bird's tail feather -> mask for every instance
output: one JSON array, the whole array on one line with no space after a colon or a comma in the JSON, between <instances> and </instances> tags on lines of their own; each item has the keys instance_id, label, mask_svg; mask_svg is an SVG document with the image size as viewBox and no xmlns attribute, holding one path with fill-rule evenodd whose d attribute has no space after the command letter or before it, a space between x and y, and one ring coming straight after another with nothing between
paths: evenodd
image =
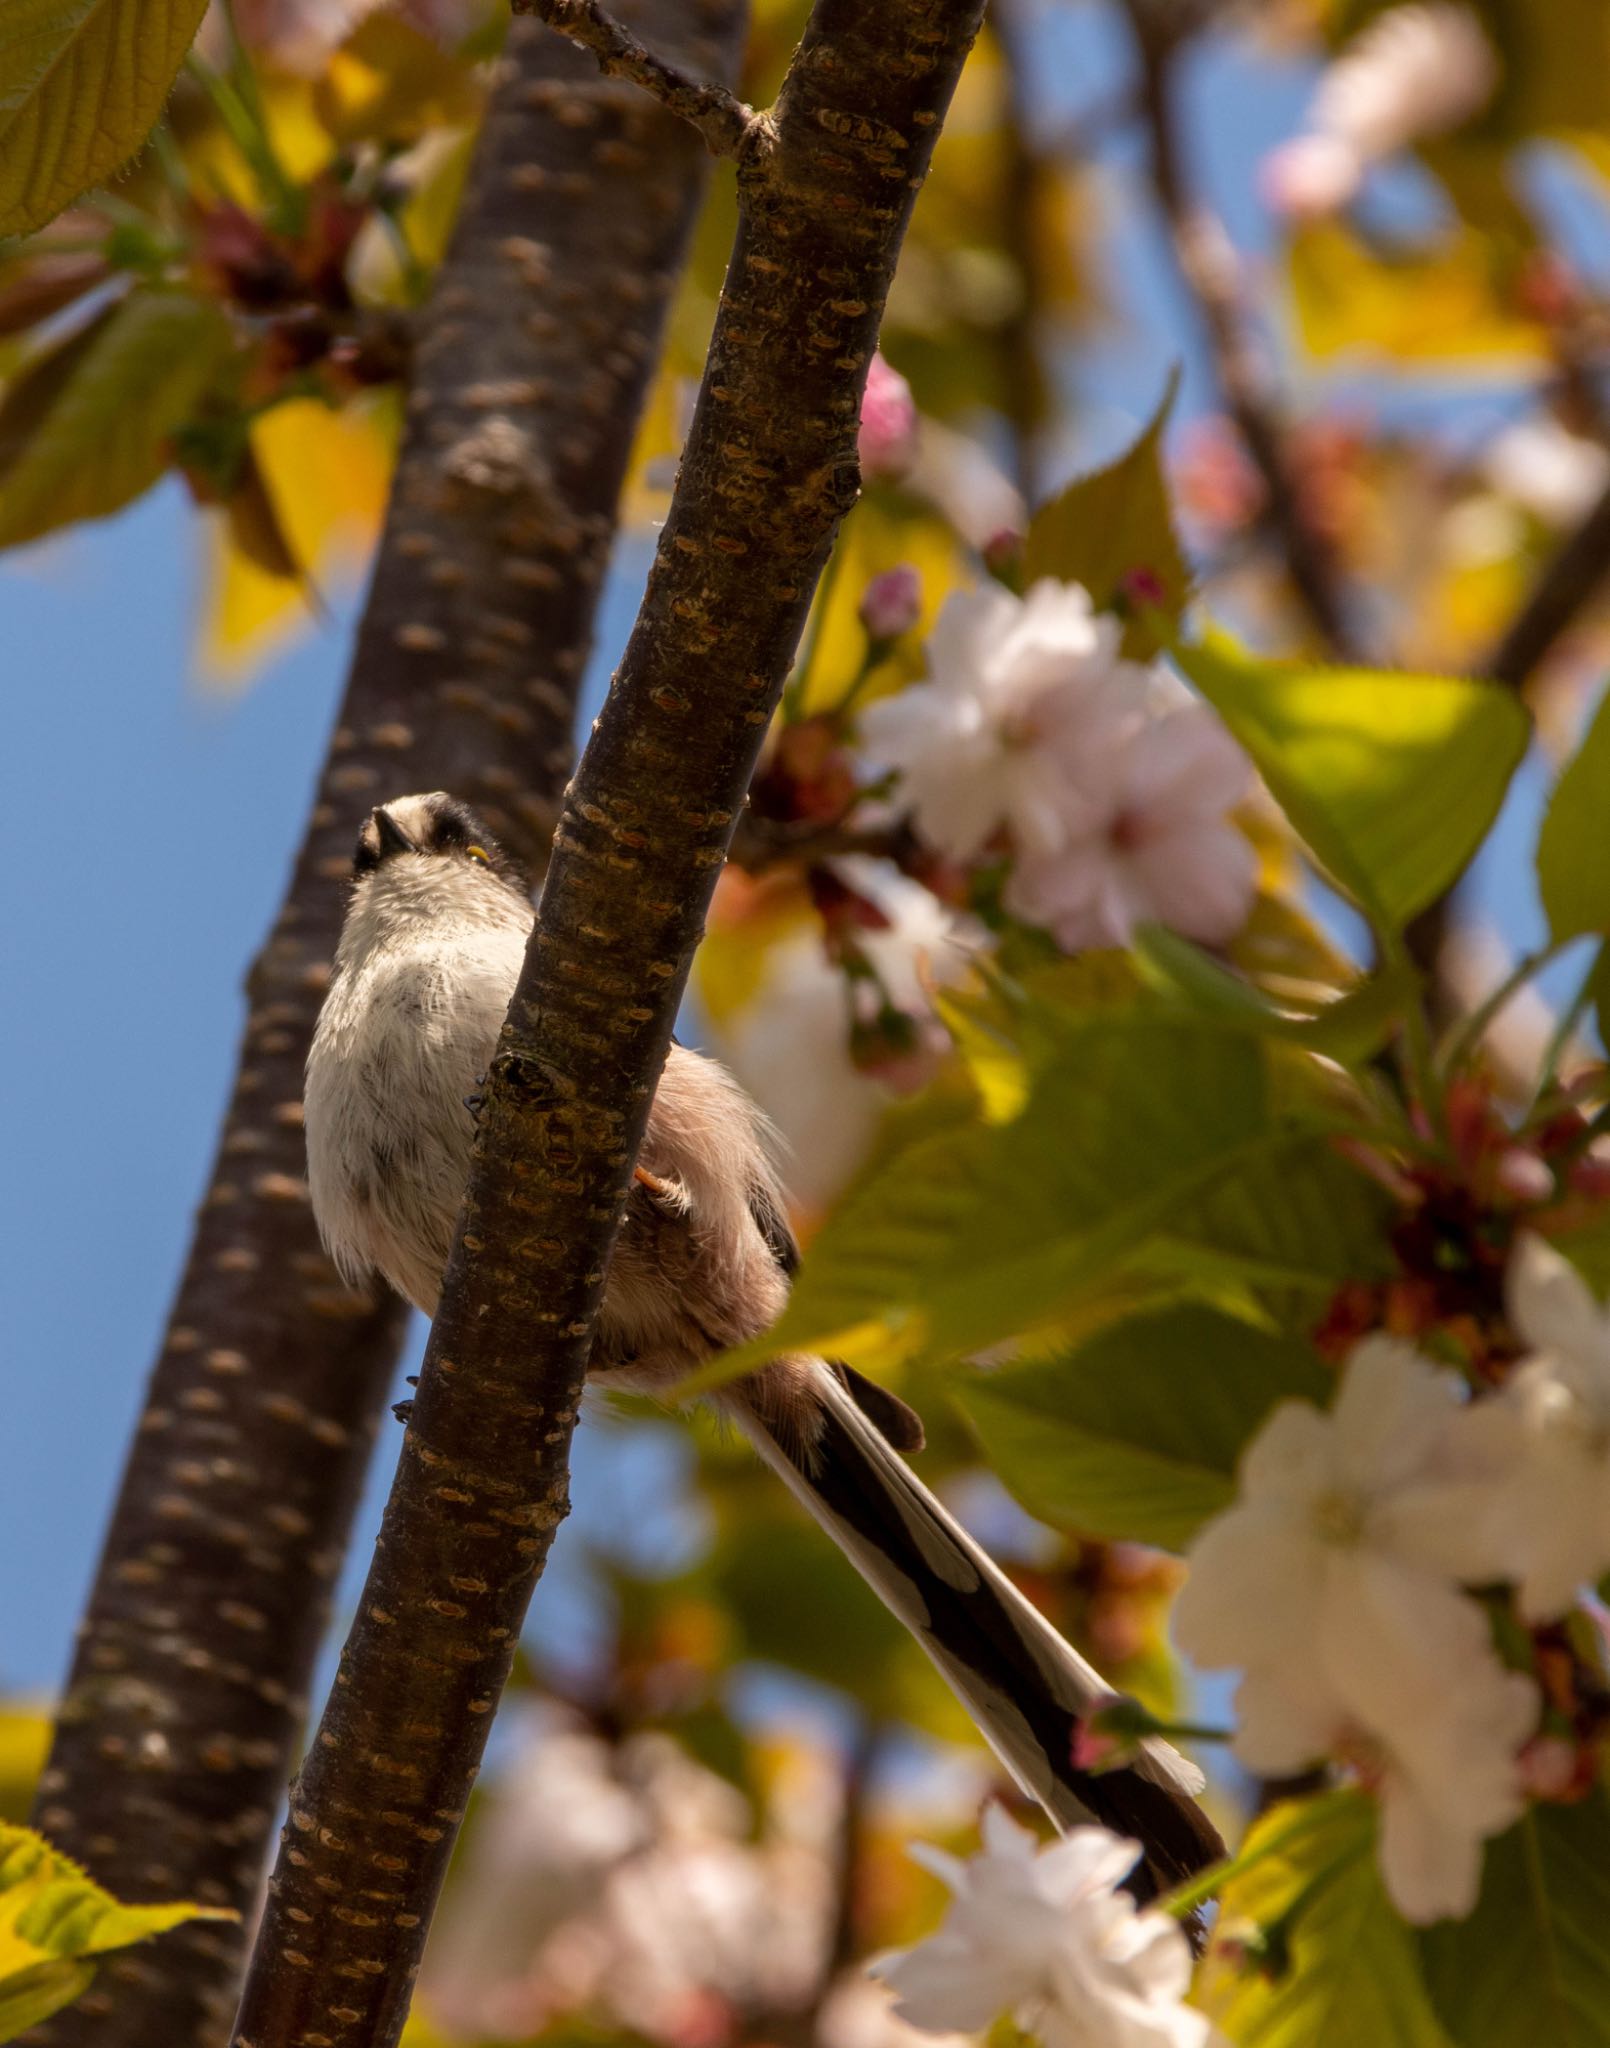
<instances>
[{"instance_id":1,"label":"bird's tail feather","mask_svg":"<svg viewBox=\"0 0 1610 2048\"><path fill-rule=\"evenodd\" d=\"M1147 1854L1135 1888L1146 1897L1194 1874L1223 1853L1223 1844L1194 1797L1203 1788L1201 1773L1166 1743L1147 1737L1133 1765L1093 1775L1072 1762L1074 1723L1114 1691L1006 1577L927 1489L856 1402L835 1370L819 1363L812 1374L822 1422L810 1442L795 1441L745 1409L739 1419L758 1450L843 1551L888 1608L915 1635L1017 1783L1064 1829L1093 1819L1142 1843Z\"/></svg>"}]
</instances>

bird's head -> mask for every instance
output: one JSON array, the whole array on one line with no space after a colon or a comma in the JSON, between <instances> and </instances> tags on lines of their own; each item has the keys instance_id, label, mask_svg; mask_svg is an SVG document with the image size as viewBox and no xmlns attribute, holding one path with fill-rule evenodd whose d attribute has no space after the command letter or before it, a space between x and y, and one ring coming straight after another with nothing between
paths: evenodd
<instances>
[{"instance_id":1,"label":"bird's head","mask_svg":"<svg viewBox=\"0 0 1610 2048\"><path fill-rule=\"evenodd\" d=\"M478 908L503 922L512 900L529 918L529 884L523 869L498 843L476 811L443 791L395 797L376 807L361 828L354 854L355 912L362 898L376 912L384 904L400 915L457 908L474 914Z\"/></svg>"}]
</instances>

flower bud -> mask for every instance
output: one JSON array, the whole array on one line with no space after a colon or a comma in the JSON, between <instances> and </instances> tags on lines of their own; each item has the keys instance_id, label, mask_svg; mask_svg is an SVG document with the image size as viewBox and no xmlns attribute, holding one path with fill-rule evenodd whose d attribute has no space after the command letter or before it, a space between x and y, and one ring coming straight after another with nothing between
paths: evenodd
<instances>
[{"instance_id":1,"label":"flower bud","mask_svg":"<svg viewBox=\"0 0 1610 2048\"><path fill-rule=\"evenodd\" d=\"M860 414L858 452L863 475L870 481L896 481L907 473L915 456L917 413L908 382L884 360L880 352L873 354Z\"/></svg>"},{"instance_id":2,"label":"flower bud","mask_svg":"<svg viewBox=\"0 0 1610 2048\"><path fill-rule=\"evenodd\" d=\"M858 617L869 638L874 641L891 642L913 629L921 616L923 592L920 573L913 565L901 564L873 577L862 597Z\"/></svg>"}]
</instances>

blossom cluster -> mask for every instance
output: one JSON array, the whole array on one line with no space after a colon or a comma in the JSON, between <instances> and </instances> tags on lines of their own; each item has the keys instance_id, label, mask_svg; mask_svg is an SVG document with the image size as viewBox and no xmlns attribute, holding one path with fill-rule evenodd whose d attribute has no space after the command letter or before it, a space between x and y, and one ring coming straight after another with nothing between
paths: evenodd
<instances>
[{"instance_id":1,"label":"blossom cluster","mask_svg":"<svg viewBox=\"0 0 1610 2048\"><path fill-rule=\"evenodd\" d=\"M1203 2048L1222 2039L1205 2016L1183 2003L1192 1976L1189 1945L1178 1923L1159 1911L1140 1911L1119 1886L1139 1857L1139 1845L1097 1827L1080 1828L1045 1849L998 1806L983 1815L984 1852L965 1863L926 1845L915 1845L910 1853L942 1878L954 1896L939 1932L914 1948L878 1961L873 1968L897 1994L896 2015L924 2031L979 2030L1005 2012L1051 2048Z\"/></svg>"},{"instance_id":2,"label":"blossom cluster","mask_svg":"<svg viewBox=\"0 0 1610 2048\"><path fill-rule=\"evenodd\" d=\"M748 2013L802 2007L818 1981L831 1935L835 1801L826 1764L800 1759L809 1781L756 1840L749 1801L664 1734L642 1730L614 1743L543 1708L516 1716L511 1748L439 1923L420 1987L423 2008L456 2038L524 2041L568 2015L588 2014L664 2048L722 2048Z\"/></svg>"},{"instance_id":3,"label":"blossom cluster","mask_svg":"<svg viewBox=\"0 0 1610 2048\"><path fill-rule=\"evenodd\" d=\"M1418 0L1380 13L1324 71L1308 111L1305 132L1277 150L1263 166L1264 193L1277 210L1295 214L1323 214L1343 206L1356 194L1368 168L1419 140L1458 128L1489 101L1499 80L1496 55L1472 9L1447 0Z\"/></svg>"},{"instance_id":4,"label":"blossom cluster","mask_svg":"<svg viewBox=\"0 0 1610 2048\"><path fill-rule=\"evenodd\" d=\"M1239 1669L1235 1754L1258 1773L1287 1776L1329 1757L1350 1765L1380 1798L1382 1872L1396 1907L1413 1923L1466 1916L1477 1899L1484 1841L1518 1819L1528 1794L1569 1791L1577 1778L1569 1742L1549 1726L1537 1680L1499 1659L1489 1614L1492 1589L1509 1585L1524 1624L1557 1622L1610 1563L1610 1321L1570 1265L1539 1238L1522 1237L1510 1263L1507 1315L1526 1353L1495 1390L1467 1399L1464 1382L1394 1336L1370 1336L1353 1350L1328 1414L1303 1401L1281 1404L1244 1455L1237 1503L1199 1536L1175 1620L1180 1646L1203 1666Z\"/></svg>"},{"instance_id":5,"label":"blossom cluster","mask_svg":"<svg viewBox=\"0 0 1610 2048\"><path fill-rule=\"evenodd\" d=\"M924 844L963 867L994 851L1009 858L1003 904L1014 917L1049 930L1066 951L1126 944L1141 921L1154 920L1207 944L1227 942L1245 921L1257 882L1254 849L1228 815L1250 788L1250 765L1213 712L1163 671L1123 659L1119 617L1097 613L1082 587L1044 578L1021 597L998 585L950 595L928 640L928 678L869 706L860 719L862 741L873 759L900 774L895 794Z\"/></svg>"}]
</instances>

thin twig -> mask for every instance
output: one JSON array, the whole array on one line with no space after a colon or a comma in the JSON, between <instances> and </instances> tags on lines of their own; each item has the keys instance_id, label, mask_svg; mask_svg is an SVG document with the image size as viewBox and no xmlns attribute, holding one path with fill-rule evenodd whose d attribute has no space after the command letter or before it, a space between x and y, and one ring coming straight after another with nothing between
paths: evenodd
<instances>
[{"instance_id":1,"label":"thin twig","mask_svg":"<svg viewBox=\"0 0 1610 2048\"><path fill-rule=\"evenodd\" d=\"M768 130L765 118L718 83L695 78L648 49L627 27L594 0L513 0L515 13L531 13L593 55L603 72L629 79L698 131L713 155L737 158L752 151Z\"/></svg>"},{"instance_id":2,"label":"thin twig","mask_svg":"<svg viewBox=\"0 0 1610 2048\"><path fill-rule=\"evenodd\" d=\"M1562 542L1540 575L1530 595L1478 672L1519 693L1610 576L1610 490L1608 486L1578 525ZM1448 936L1451 891L1423 910L1408 929L1410 951L1422 968L1434 973ZM1450 993L1442 990L1436 1007L1443 1012L1453 1008Z\"/></svg>"},{"instance_id":3,"label":"thin twig","mask_svg":"<svg viewBox=\"0 0 1610 2048\"><path fill-rule=\"evenodd\" d=\"M1340 592L1330 548L1309 517L1289 458L1287 433L1266 364L1244 313L1234 250L1224 227L1188 190L1181 160L1174 90L1174 60L1183 43L1178 17L1149 0L1124 0L1141 63L1140 101L1150 138L1152 184L1167 226L1176 261L1202 323L1226 405L1264 482L1267 524L1279 543L1293 588L1326 650L1347 662L1363 658Z\"/></svg>"}]
</instances>

